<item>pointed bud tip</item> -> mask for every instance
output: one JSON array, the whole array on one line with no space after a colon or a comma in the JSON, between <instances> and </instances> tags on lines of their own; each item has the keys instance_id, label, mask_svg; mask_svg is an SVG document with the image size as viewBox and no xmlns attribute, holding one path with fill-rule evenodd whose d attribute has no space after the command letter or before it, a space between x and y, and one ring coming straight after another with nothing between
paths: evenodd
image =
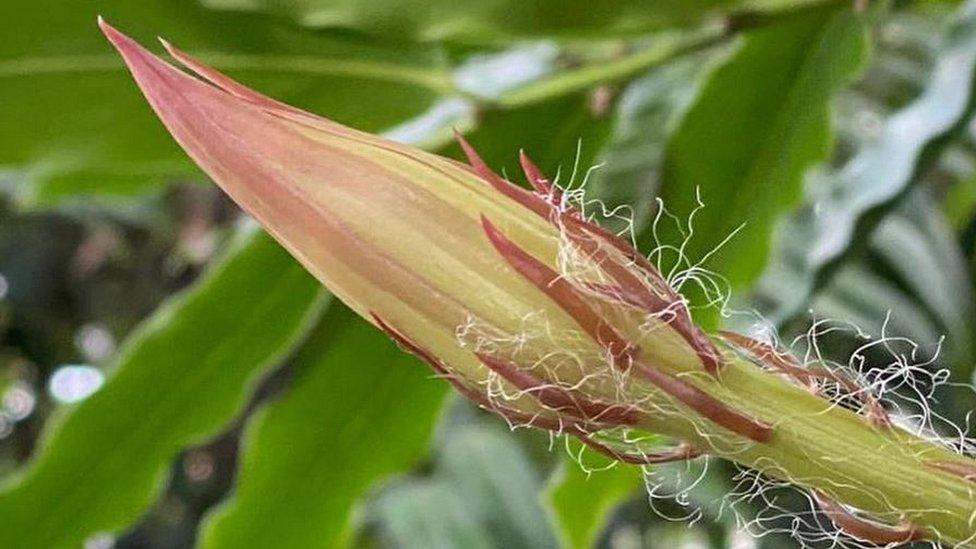
<instances>
[{"instance_id":1,"label":"pointed bud tip","mask_svg":"<svg viewBox=\"0 0 976 549\"><path fill-rule=\"evenodd\" d=\"M106 21L101 15L97 15L97 25L110 42L117 47L122 43L129 39Z\"/></svg>"},{"instance_id":2,"label":"pointed bud tip","mask_svg":"<svg viewBox=\"0 0 976 549\"><path fill-rule=\"evenodd\" d=\"M157 35L157 39L169 55L178 60L182 60L183 58L187 57L185 53L181 50L175 46L165 38Z\"/></svg>"},{"instance_id":3,"label":"pointed bud tip","mask_svg":"<svg viewBox=\"0 0 976 549\"><path fill-rule=\"evenodd\" d=\"M131 65L133 58L140 57L144 58L150 55L145 49L134 40L111 25L103 18L100 15L97 20L98 25L107 39L116 49L126 62Z\"/></svg>"}]
</instances>

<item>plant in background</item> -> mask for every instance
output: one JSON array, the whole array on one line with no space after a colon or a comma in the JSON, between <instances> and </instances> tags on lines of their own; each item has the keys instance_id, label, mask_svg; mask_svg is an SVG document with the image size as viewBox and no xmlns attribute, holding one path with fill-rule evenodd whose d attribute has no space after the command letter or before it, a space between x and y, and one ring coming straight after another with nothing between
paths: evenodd
<instances>
[{"instance_id":1,"label":"plant in background","mask_svg":"<svg viewBox=\"0 0 976 549\"><path fill-rule=\"evenodd\" d=\"M173 68L103 22L101 27L123 57L152 106L179 143L208 174L340 299L427 363L463 395L515 425L531 426L578 438L592 448L621 461L643 465L709 456L727 459L769 477L805 488L839 530L862 542L882 545L917 540L967 546L976 538L976 462L932 433L906 426L853 377L819 365L808 366L771 345L731 331L708 335L694 324L685 301L649 261L624 240L593 223L582 202L559 190L524 154L521 159L531 193L497 176L459 136L470 167L367 134L271 100L237 83L168 45L171 54L204 81ZM675 441L672 449L647 448L638 441L642 433L658 433Z\"/></svg>"}]
</instances>

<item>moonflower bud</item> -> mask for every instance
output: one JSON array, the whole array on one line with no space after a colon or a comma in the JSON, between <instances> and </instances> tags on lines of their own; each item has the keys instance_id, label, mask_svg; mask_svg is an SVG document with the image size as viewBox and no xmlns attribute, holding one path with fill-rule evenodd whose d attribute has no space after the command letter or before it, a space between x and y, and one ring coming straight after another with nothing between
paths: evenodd
<instances>
[{"instance_id":1,"label":"moonflower bud","mask_svg":"<svg viewBox=\"0 0 976 549\"><path fill-rule=\"evenodd\" d=\"M971 517L976 516L975 464L970 458L892 425L885 408L850 379L824 368L809 368L766 344L738 334L706 335L694 324L685 301L646 258L623 239L595 224L522 153L520 160L531 191L515 185L492 172L460 135L469 166L367 134L275 101L241 85L165 43L170 53L199 79L173 67L100 20L103 31L122 56L153 109L178 142L205 172L343 302L426 362L463 395L515 425L536 427L571 436L621 461L642 465L714 454L807 488L836 527L861 540L882 544L921 539L968 543L975 537ZM861 396L862 410L848 410L823 397L818 388L825 383ZM671 450L641 448L631 434L660 433L678 442ZM866 521L851 511L855 508L885 522Z\"/></svg>"}]
</instances>

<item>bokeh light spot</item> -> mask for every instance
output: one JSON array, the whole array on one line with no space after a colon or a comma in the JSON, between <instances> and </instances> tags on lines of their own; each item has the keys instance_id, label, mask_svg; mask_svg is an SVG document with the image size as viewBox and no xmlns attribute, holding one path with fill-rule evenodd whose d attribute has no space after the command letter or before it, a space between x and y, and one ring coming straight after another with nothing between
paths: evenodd
<instances>
[{"instance_id":1,"label":"bokeh light spot","mask_svg":"<svg viewBox=\"0 0 976 549\"><path fill-rule=\"evenodd\" d=\"M29 416L33 412L36 402L36 397L32 389L28 384L21 382L15 382L8 387L4 392L0 401L0 405L5 415L14 422L22 420Z\"/></svg>"},{"instance_id":2,"label":"bokeh light spot","mask_svg":"<svg viewBox=\"0 0 976 549\"><path fill-rule=\"evenodd\" d=\"M88 361L97 363L107 358L115 351L116 343L114 336L103 326L99 324L85 324L78 331L75 337L75 343Z\"/></svg>"},{"instance_id":3,"label":"bokeh light spot","mask_svg":"<svg viewBox=\"0 0 976 549\"><path fill-rule=\"evenodd\" d=\"M48 386L49 392L53 398L62 403L73 403L83 400L99 389L104 382L104 376L102 372L90 365L66 365L57 369L51 377Z\"/></svg>"}]
</instances>

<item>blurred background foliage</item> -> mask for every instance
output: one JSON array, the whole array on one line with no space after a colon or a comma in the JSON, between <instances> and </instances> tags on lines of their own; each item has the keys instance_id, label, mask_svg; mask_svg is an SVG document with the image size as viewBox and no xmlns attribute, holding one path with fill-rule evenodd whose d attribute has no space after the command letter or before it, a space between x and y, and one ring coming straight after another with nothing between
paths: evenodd
<instances>
[{"instance_id":1,"label":"blurred background foliage","mask_svg":"<svg viewBox=\"0 0 976 549\"><path fill-rule=\"evenodd\" d=\"M640 470L610 464L564 441L507 426L453 397L431 373L338 303L198 173L161 127L93 23L98 13L147 44L158 34L264 93L353 126L457 157L449 132L463 130L495 169L515 175L517 152L523 147L549 172L627 215L644 250L685 238L673 223L652 230L658 198L682 221L702 202L686 252L728 282L719 287L685 285L700 321L714 327L755 328L756 315L722 317L704 304L732 290L731 309L760 313L787 341L821 318L847 319L869 334L909 337L941 355L929 368L946 368L956 383L972 383L976 328L972 271L976 231L976 1L678 0L84 0L4 0L0 5L0 375L0 547L168 548L173 547L793 547L796 542L775 533L755 540L707 505L695 525L664 520L649 509ZM728 469L716 465L686 500L656 503L666 511L718 499L731 488ZM941 391L936 410L962 423L973 408L972 392L960 387ZM824 342L825 355L842 361L860 340L850 331ZM604 222L620 230L625 221L611 214Z\"/></svg>"}]
</instances>

